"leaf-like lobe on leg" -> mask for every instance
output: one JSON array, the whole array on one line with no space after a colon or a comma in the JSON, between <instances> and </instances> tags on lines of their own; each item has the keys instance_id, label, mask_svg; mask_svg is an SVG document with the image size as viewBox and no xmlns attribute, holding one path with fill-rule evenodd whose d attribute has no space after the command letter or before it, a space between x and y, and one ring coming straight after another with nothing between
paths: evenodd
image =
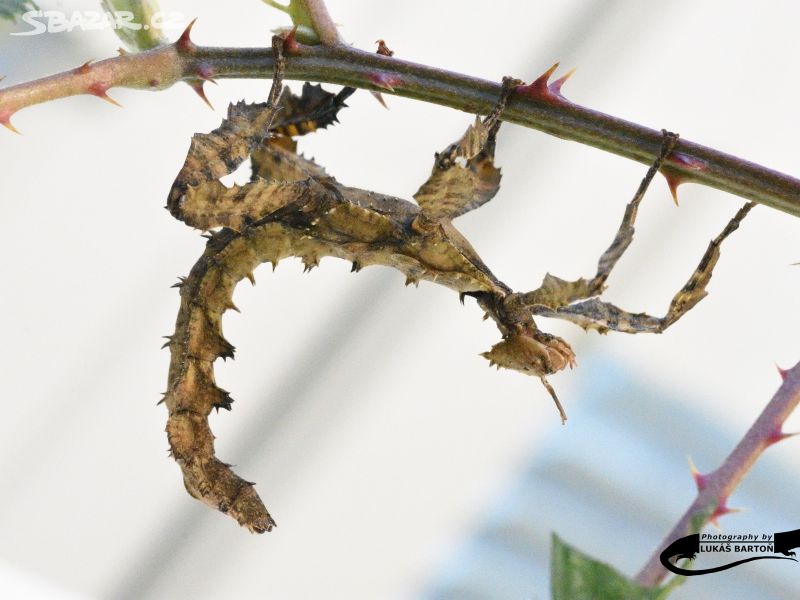
<instances>
[{"instance_id":1,"label":"leaf-like lobe on leg","mask_svg":"<svg viewBox=\"0 0 800 600\"><path fill-rule=\"evenodd\" d=\"M450 145L442 152L435 155L434 167L428 179L413 196L427 219L433 221L445 219L451 220L490 201L500 188L501 170L494 165L495 141L500 125L500 118L508 99L519 81L506 76L503 81L501 94L494 108L482 122L478 116L458 141Z\"/></svg>"},{"instance_id":2,"label":"leaf-like lobe on leg","mask_svg":"<svg viewBox=\"0 0 800 600\"><path fill-rule=\"evenodd\" d=\"M475 123L469 127L460 140L436 156L434 167L429 178L413 196L426 216L431 220L452 219L478 207L492 199L498 191L501 177L500 170L494 166L494 139L497 129L488 127L476 117Z\"/></svg>"},{"instance_id":3,"label":"leaf-like lobe on leg","mask_svg":"<svg viewBox=\"0 0 800 600\"><path fill-rule=\"evenodd\" d=\"M174 183L168 197L167 207L174 216L195 228L203 230L219 227L229 227L240 230L245 222L263 217L300 193L298 186L290 183L300 178L283 177L284 173L276 173L278 181L254 181L249 184L228 188L218 180L233 172L252 154L267 151L259 149L270 145L270 134L283 139L325 128L336 121L339 110L345 106L344 100L353 92L353 88L345 88L337 94L328 93L319 86L306 83L299 98L285 88L276 107L268 103L249 104L242 102L230 105L227 117L218 128L207 134L194 134L185 162ZM311 175L318 176L325 171L318 167Z\"/></svg>"}]
</instances>

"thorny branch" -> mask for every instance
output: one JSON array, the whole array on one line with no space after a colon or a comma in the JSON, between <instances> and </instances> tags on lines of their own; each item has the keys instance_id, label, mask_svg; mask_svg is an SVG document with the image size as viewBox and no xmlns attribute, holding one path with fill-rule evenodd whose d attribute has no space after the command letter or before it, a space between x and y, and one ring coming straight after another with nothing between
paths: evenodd
<instances>
[{"instance_id":1,"label":"thorny branch","mask_svg":"<svg viewBox=\"0 0 800 600\"><path fill-rule=\"evenodd\" d=\"M721 466L713 472L702 474L691 468L698 490L696 498L635 578L636 582L645 586L656 586L669 574L660 562L660 552L669 544L679 538L697 532L709 521L715 523L717 518L735 510L727 507L727 500L766 448L792 435L783 432L783 424L800 402L800 362L792 368L781 372L783 383L757 419Z\"/></svg>"},{"instance_id":2,"label":"thorny branch","mask_svg":"<svg viewBox=\"0 0 800 600\"><path fill-rule=\"evenodd\" d=\"M203 81L226 78L269 78L274 68L274 55L269 48L221 48L196 46L190 38L191 25L178 41L145 52L130 54L86 64L72 70L0 90L0 123L12 129L11 116L24 107L78 94L92 94L108 101L108 91L112 86L161 91L179 81L187 82L205 99L202 89ZM319 81L397 95L451 107L474 114L490 112L501 90L497 83L410 62L382 54L362 51L341 43L323 2L315 0L297 2L311 18L323 43L312 46L299 43L296 39L286 46L286 79ZM661 135L658 131L583 107L566 99L560 91L568 75L549 84L553 68L529 85L517 87L503 115L504 120L592 146L648 165L660 147ZM800 180L702 145L681 139L663 171L673 190L681 183L692 182L716 188L800 217Z\"/></svg>"}]
</instances>

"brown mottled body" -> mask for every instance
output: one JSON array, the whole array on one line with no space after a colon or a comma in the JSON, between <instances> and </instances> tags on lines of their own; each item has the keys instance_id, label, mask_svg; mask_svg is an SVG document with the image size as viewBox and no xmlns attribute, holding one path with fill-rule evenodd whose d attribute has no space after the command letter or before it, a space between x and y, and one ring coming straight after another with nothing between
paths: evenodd
<instances>
[{"instance_id":1,"label":"brown mottled body","mask_svg":"<svg viewBox=\"0 0 800 600\"><path fill-rule=\"evenodd\" d=\"M736 228L750 207L745 207L711 245L700 266L674 300L666 317L659 319L642 314L632 315L598 299L610 271L631 242L637 209L648 183L673 148L677 136L665 133L663 149L627 210L615 239L600 260L596 277L569 282L548 274L539 290L518 294L498 280L452 223L452 219L491 200L499 188L500 172L493 164L495 140L504 104L519 82L506 77L497 107L482 121L477 119L459 140L436 155L431 175L415 195L416 204L397 198L342 185L312 161L297 155L291 136L334 122L347 89L335 96L308 86L301 98L280 93L280 59L267 105L232 105L227 118L215 132L197 135L169 196L168 207L174 216L199 229L223 228L212 234L202 257L181 284L181 304L174 333L168 343L172 356L165 402L169 412L167 431L172 453L182 470L185 486L191 495L227 514L254 532L268 531L275 524L252 486L216 457L208 416L213 408L231 409L231 397L214 382L213 361L233 356L234 348L222 335L221 320L225 310L235 309L231 298L236 285L264 261L274 265L287 256L300 257L309 271L326 255L351 261L354 271L376 263L403 271L409 284L426 280L447 286L463 296L471 295L496 323L503 339L483 355L494 364L540 378L554 399L564 421L566 416L545 376L574 365L574 353L565 341L540 331L532 318L536 314L571 320L588 329L661 332L703 298L722 240ZM217 180L240 165L250 155L254 172L248 184L227 188ZM283 110L275 110L279 96Z\"/></svg>"},{"instance_id":2,"label":"brown mottled body","mask_svg":"<svg viewBox=\"0 0 800 600\"><path fill-rule=\"evenodd\" d=\"M186 162L170 194L170 210L191 225L205 229L226 227L211 236L206 251L181 285L181 307L169 345L172 355L168 388L164 400L170 413L167 430L173 456L181 467L189 494L237 519L239 523L256 532L267 531L275 524L251 486L215 457L213 439L206 419L213 408L231 408L231 397L214 383L213 360L233 356L233 346L224 339L221 328L222 313L234 307L231 298L236 284L263 262L275 263L288 256L299 256L310 270L326 255L352 261L354 271L373 264L395 267L406 275L408 284L427 279L476 298L509 339L507 345L522 350L526 363L518 368L541 374L556 372L575 360L568 344L538 330L516 294L496 278L449 219L491 199L499 184L499 171L492 164L497 115L487 126L477 120L461 141L438 155L431 177L418 193L419 205L401 199L341 185L314 163L295 154L292 145L280 139L254 144L251 124L239 122L242 114L249 111L253 119L262 121L269 104L257 108L235 105L229 112L229 117L216 132L195 137ZM240 164L244 150L252 152L253 176L251 183L226 189L216 178ZM245 139L231 142L225 157L211 158L205 154L240 128ZM495 347L489 357L505 365L505 349ZM276 130L285 127L279 118L298 118L289 109L272 124ZM436 204L437 195L447 194L447 204ZM457 166L455 158L464 158L466 166Z\"/></svg>"},{"instance_id":3,"label":"brown mottled body","mask_svg":"<svg viewBox=\"0 0 800 600\"><path fill-rule=\"evenodd\" d=\"M275 263L288 256L299 256L309 269L327 255L351 261L356 269L375 264L391 266L405 273L409 281L431 280L460 292L479 295L486 308L507 330L528 330L534 325L529 314L517 313L505 305L511 291L495 278L452 226L434 225L420 233L414 226L420 215L418 206L405 201L358 190L345 189L347 196L336 193L310 178L305 199L293 201L238 233L228 228L212 236L205 252L181 286L181 305L174 334L169 343L172 354L166 403L170 414L167 429L172 452L182 469L187 489L193 496L236 518L239 523L257 532L271 529L273 522L250 485L214 456L213 438L206 419L213 408L230 408L231 398L215 384L212 363L218 357L232 357L234 348L222 337L221 315L233 305L231 299L235 285L263 262ZM557 370L573 358L567 344L552 352L550 372Z\"/></svg>"}]
</instances>

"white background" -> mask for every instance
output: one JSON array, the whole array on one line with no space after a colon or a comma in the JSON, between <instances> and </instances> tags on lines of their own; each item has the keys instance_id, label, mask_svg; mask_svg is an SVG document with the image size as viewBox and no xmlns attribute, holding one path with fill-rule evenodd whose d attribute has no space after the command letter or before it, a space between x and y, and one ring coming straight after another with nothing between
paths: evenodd
<instances>
[{"instance_id":1,"label":"white background","mask_svg":"<svg viewBox=\"0 0 800 600\"><path fill-rule=\"evenodd\" d=\"M185 494L177 466L166 456L165 408L154 406L165 386L168 358L159 337L172 332L179 296L170 286L201 254L204 240L161 208L194 132L215 128L229 100L263 101L268 82L224 80L207 91L218 112L210 112L184 84L159 93L111 89L123 110L91 97L71 98L21 111L13 120L24 136L0 131L2 406L0 437L0 589L5 597L77 598L546 598L549 532L633 575L694 496L686 455L707 471L717 466L780 383L774 365L789 366L800 360L798 296L800 292L800 220L760 206L726 243L707 298L664 336L598 336L561 323L540 323L574 344L580 368L552 378L571 418L563 429L545 392L534 379L489 369L480 354L499 338L470 300L462 309L454 292L428 284L404 289L401 274L374 267L352 276L346 263L328 258L309 276L296 259L256 271L258 286L241 285L234 298L242 313L225 316L226 337L238 347L236 362L218 365L218 380L236 399L233 412L212 416L219 456L254 481L280 526L268 535L254 537ZM369 50L382 37L399 57L494 80L510 74L530 81L557 60L579 69L563 91L573 101L796 175L798 161L797 4L699 1L388 2L330 0L329 8L347 41ZM493 202L456 222L495 273L515 289L534 289L548 270L564 278L591 275L645 169L634 162L508 124L497 141L504 186ZM472 117L452 110L387 96L388 112L360 91L334 128L303 140L300 147L348 184L409 198L430 170L432 154L459 136ZM713 190L685 184L677 209L659 177L641 209L635 243L610 280L609 299L629 309L660 314L742 200ZM800 447L790 440L771 449L730 502L749 511L722 520L725 531L780 531L800 527L794 474ZM0 23L0 70L9 85L113 55L119 43L112 31L10 37L27 26ZM193 38L202 45L263 46L286 17L255 0L163 2L162 8L198 18ZM752 566L688 582L674 597L789 597L800 593L800 571L788 563ZM41 1L42 8L95 10L96 3Z\"/></svg>"}]
</instances>

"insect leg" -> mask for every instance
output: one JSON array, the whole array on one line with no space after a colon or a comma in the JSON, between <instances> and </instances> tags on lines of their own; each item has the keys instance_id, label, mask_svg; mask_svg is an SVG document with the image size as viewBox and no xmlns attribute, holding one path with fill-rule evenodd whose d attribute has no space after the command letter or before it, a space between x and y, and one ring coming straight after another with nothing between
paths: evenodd
<instances>
[{"instance_id":1,"label":"insect leg","mask_svg":"<svg viewBox=\"0 0 800 600\"><path fill-rule=\"evenodd\" d=\"M531 308L534 314L567 320L575 323L586 329L595 329L602 333L612 330L628 333L661 333L685 314L707 295L706 288L712 276L713 270L720 256L720 247L722 242L739 227L740 223L754 206L755 202L747 202L736 214L717 237L711 241L699 264L686 283L673 298L666 314L662 317L654 317L644 313L629 313L612 304L594 298L554 309L539 305Z\"/></svg>"},{"instance_id":2,"label":"insect leg","mask_svg":"<svg viewBox=\"0 0 800 600\"><path fill-rule=\"evenodd\" d=\"M222 226L238 226L230 221L227 208L221 209L215 206L216 201L225 194L226 187L219 183L220 178L234 172L268 133L269 127L278 108L285 65L283 54L284 40L276 35L273 39L275 66L272 84L267 103L250 105L243 102L230 105L227 117L218 128L208 134L194 134L184 164L177 176L168 195L167 208L176 218L197 229L206 230Z\"/></svg>"},{"instance_id":3,"label":"insect leg","mask_svg":"<svg viewBox=\"0 0 800 600\"><path fill-rule=\"evenodd\" d=\"M634 225L640 204L653 178L675 146L678 140L677 134L662 130L663 138L660 152L648 170L633 198L626 207L622 221L611 244L599 259L597 271L594 277L588 280L583 278L573 281L564 280L550 274L546 275L542 284L537 290L523 294L524 301L531 306L544 306L554 310L577 301L600 295L605 287L605 283L614 267L632 242L635 230Z\"/></svg>"},{"instance_id":4,"label":"insect leg","mask_svg":"<svg viewBox=\"0 0 800 600\"><path fill-rule=\"evenodd\" d=\"M508 76L504 76L502 82L501 93L496 104L491 111L485 118L483 122L486 126L491 128L496 125L499 127L500 120L508 100L513 93L516 87L523 83L521 80Z\"/></svg>"}]
</instances>

